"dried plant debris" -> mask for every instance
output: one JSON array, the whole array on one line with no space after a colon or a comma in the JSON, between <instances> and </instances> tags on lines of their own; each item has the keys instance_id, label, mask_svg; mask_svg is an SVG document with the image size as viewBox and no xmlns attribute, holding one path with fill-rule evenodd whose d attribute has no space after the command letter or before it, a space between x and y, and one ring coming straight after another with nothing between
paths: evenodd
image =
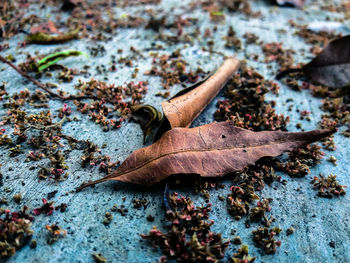
<instances>
[{"instance_id":1,"label":"dried plant debris","mask_svg":"<svg viewBox=\"0 0 350 263\"><path fill-rule=\"evenodd\" d=\"M210 203L210 191L211 189L215 189L217 190L222 189L225 187L223 183L217 182L216 183L215 179L212 180L208 178L204 178L198 177L200 178L193 178L193 182L192 179L190 183L193 188L194 188L194 192L200 194L203 198L206 203ZM177 185L184 183L180 180L176 180L175 183ZM224 196L218 196L218 197L220 201L224 201L225 200Z\"/></svg>"},{"instance_id":2,"label":"dried plant debris","mask_svg":"<svg viewBox=\"0 0 350 263\"><path fill-rule=\"evenodd\" d=\"M223 38L227 41L226 42L225 47L229 48L233 48L237 50L238 50L242 48L242 44L240 39L236 36L236 32L234 30L232 26L230 26L226 37Z\"/></svg>"},{"instance_id":3,"label":"dried plant debris","mask_svg":"<svg viewBox=\"0 0 350 263\"><path fill-rule=\"evenodd\" d=\"M15 93L9 97L4 103L4 107L8 109L7 115L3 117L2 125L5 125L6 129L2 129L1 133L0 144L4 147L8 148L10 156L15 156L26 152L26 161L31 162L35 162L43 159L49 161L49 165L41 165L38 171L38 175L40 179L53 179L58 182L64 180L68 177L66 159L68 152L75 148L76 144L82 144L73 138L62 133L62 125L66 122L72 121L69 117L72 112L71 107L64 103L58 115L62 119L55 122L53 115L50 110L42 111L36 114L29 114L23 109L27 106L36 108L36 105L43 105L48 101L48 97L39 91L31 94L27 89L19 93ZM88 149L84 150L83 165L87 163L91 165L99 166L99 170L103 172L110 173L117 162L111 162L109 156L100 154L93 153ZM112 125L117 126L113 119L109 119L103 122L104 127L110 128ZM70 150L66 148L63 153L65 141L71 146ZM101 117L96 114L96 118L104 118L100 111ZM124 119L119 118L118 123ZM108 109L105 113L109 114ZM12 134L8 132L12 130Z\"/></svg>"},{"instance_id":4,"label":"dried plant debris","mask_svg":"<svg viewBox=\"0 0 350 263\"><path fill-rule=\"evenodd\" d=\"M270 229L266 227L260 227L257 229L252 231L253 236L253 240L256 246L261 248L266 254L274 254L279 246L281 246L281 242L280 240L276 241L275 237L281 232L281 229L277 227L272 229Z\"/></svg>"},{"instance_id":5,"label":"dried plant debris","mask_svg":"<svg viewBox=\"0 0 350 263\"><path fill-rule=\"evenodd\" d=\"M126 216L127 212L128 214L128 209L126 208L125 207L123 204L118 206L116 203L111 209L112 212L117 212L122 216Z\"/></svg>"},{"instance_id":6,"label":"dried plant debris","mask_svg":"<svg viewBox=\"0 0 350 263\"><path fill-rule=\"evenodd\" d=\"M263 199L263 200L257 202L257 203L256 207L251 208L249 212L249 219L252 221L256 221L258 222L263 221L266 226L270 226L272 220L267 217L266 213L271 211L270 202L272 200L267 199Z\"/></svg>"},{"instance_id":7,"label":"dried plant debris","mask_svg":"<svg viewBox=\"0 0 350 263\"><path fill-rule=\"evenodd\" d=\"M10 257L16 253L20 249L27 244L28 244L34 232L31 228L31 223L34 219L27 212L27 207L24 206L22 210L17 212L12 212L7 209L0 209L0 259L6 259Z\"/></svg>"},{"instance_id":8,"label":"dried plant debris","mask_svg":"<svg viewBox=\"0 0 350 263\"><path fill-rule=\"evenodd\" d=\"M256 257L253 257L249 255L248 250L248 246L246 245L242 245L241 248L238 249L236 253L235 252L231 258L232 262L233 263L251 263L255 261Z\"/></svg>"},{"instance_id":9,"label":"dried plant debris","mask_svg":"<svg viewBox=\"0 0 350 263\"><path fill-rule=\"evenodd\" d=\"M199 78L199 74L203 73L202 68L197 68L197 70L193 72L192 70L188 70L188 66L187 62L183 59L181 55L180 50L175 50L171 55L163 54L163 55L156 53L150 54L154 57L152 61L152 68L144 73L145 75L160 76L162 80L162 87L166 89L170 89L173 85L182 83L183 82L195 83Z\"/></svg>"},{"instance_id":10,"label":"dried plant debris","mask_svg":"<svg viewBox=\"0 0 350 263\"><path fill-rule=\"evenodd\" d=\"M341 185L340 185L336 179L336 175L332 175L332 174L326 177L324 177L321 173L318 178L316 175L312 180L311 183L313 184L313 188L318 191L318 195L322 197L330 198L338 196L345 195L345 189L343 189L347 186Z\"/></svg>"},{"instance_id":11,"label":"dried plant debris","mask_svg":"<svg viewBox=\"0 0 350 263\"><path fill-rule=\"evenodd\" d=\"M232 241L233 244L238 245L242 244L242 238L241 240L240 236L235 236Z\"/></svg>"},{"instance_id":12,"label":"dried plant debris","mask_svg":"<svg viewBox=\"0 0 350 263\"><path fill-rule=\"evenodd\" d=\"M279 88L277 84L269 81L266 81L262 75L250 68L243 62L238 73L227 83L226 90L224 94L226 100L219 100L218 105L218 109L215 113L214 116L217 121L224 121L229 120L234 122L235 126L257 131L266 130L286 130L286 126L290 118L283 115L278 115L273 108L273 104L265 101L265 94L272 90L278 90Z\"/></svg>"},{"instance_id":13,"label":"dried plant debris","mask_svg":"<svg viewBox=\"0 0 350 263\"><path fill-rule=\"evenodd\" d=\"M250 44L258 44L259 37L255 34L254 33L246 32L243 36L245 39L246 40L245 43L249 45Z\"/></svg>"},{"instance_id":14,"label":"dried plant debris","mask_svg":"<svg viewBox=\"0 0 350 263\"><path fill-rule=\"evenodd\" d=\"M46 228L48 232L47 239L47 243L50 245L56 242L60 239L65 237L67 233L67 231L63 229L59 226L57 224L53 224L51 225L46 225L45 229Z\"/></svg>"},{"instance_id":15,"label":"dried plant debris","mask_svg":"<svg viewBox=\"0 0 350 263\"><path fill-rule=\"evenodd\" d=\"M81 166L84 167L90 166L93 167L98 167L99 171L102 172L108 173L112 172L113 168L120 163L118 162L120 161L115 162L111 162L110 157L106 155L101 154L101 151L97 145L88 140L89 141L83 141L79 142L80 146L83 151L83 155L80 157L82 162L81 161Z\"/></svg>"},{"instance_id":16,"label":"dried plant debris","mask_svg":"<svg viewBox=\"0 0 350 263\"><path fill-rule=\"evenodd\" d=\"M251 166L247 168L242 172L235 175L234 185L231 188L232 193L227 196L227 210L237 220L246 217L246 225L248 226L255 221L264 223L268 228L275 219L267 214L271 211L270 203L272 199L267 199L258 201L255 207L251 205L259 199L257 192L262 190L267 182L269 184L275 180L282 182L281 177L275 174L274 170L281 170L292 176L305 176L310 170L310 168L320 162L324 154L316 143L302 148L298 148L289 153L287 160L269 158L260 160L255 166ZM219 109L215 114L215 118L232 119L232 113L239 117L240 122L235 122L235 125L256 130L275 129L281 129L280 122L271 122L270 126L256 125L260 123L267 123L259 120L264 114L265 110L269 104L264 101L264 94L269 91L268 87L272 84L263 79L259 74L248 68L243 64L241 68L241 74L233 77L232 88L228 82L226 95L228 101L220 101L218 105ZM270 244L266 243L266 247L260 242L258 237L255 238L257 244L259 243L267 253L272 253L281 242L271 240L276 232L272 231L268 236ZM254 234L262 234L263 230ZM270 90L276 90L276 88L270 88ZM265 89L264 93L260 92ZM248 112L249 115L244 115ZM260 114L256 113L263 112Z\"/></svg>"},{"instance_id":17,"label":"dried plant debris","mask_svg":"<svg viewBox=\"0 0 350 263\"><path fill-rule=\"evenodd\" d=\"M112 214L110 212L106 212L104 216L103 224L107 225L110 224L113 218Z\"/></svg>"},{"instance_id":18,"label":"dried plant debris","mask_svg":"<svg viewBox=\"0 0 350 263\"><path fill-rule=\"evenodd\" d=\"M295 52L293 49L284 49L282 43L274 42L270 43L265 43L262 47L262 49L265 55L265 61L266 63L275 62L279 65L281 69L279 70L287 69L292 66L292 65L294 61L293 54L294 56Z\"/></svg>"},{"instance_id":19,"label":"dried plant debris","mask_svg":"<svg viewBox=\"0 0 350 263\"><path fill-rule=\"evenodd\" d=\"M58 211L62 212L62 213L66 211L68 206L67 203L62 203L54 208L56 209L54 210Z\"/></svg>"},{"instance_id":20,"label":"dried plant debris","mask_svg":"<svg viewBox=\"0 0 350 263\"><path fill-rule=\"evenodd\" d=\"M292 177L302 177L306 175L310 172L310 168L314 166L320 162L324 155L324 152L321 151L321 147L316 144L311 144L304 147L299 148L295 149L289 153L289 157L286 162L280 161L276 161L274 165L275 169L286 173Z\"/></svg>"},{"instance_id":21,"label":"dried plant debris","mask_svg":"<svg viewBox=\"0 0 350 263\"><path fill-rule=\"evenodd\" d=\"M274 181L281 181L281 177L276 175L275 175L273 167L274 158L267 158L259 161L256 165L246 168L243 172L235 174L235 178L233 182L234 185L230 188L231 192L227 197L227 210L236 220L240 220L241 218L246 217L246 226L250 225L250 222L260 222L268 226L270 226L274 219L272 216L268 217L268 214L271 210L270 204L273 199L269 198L260 200L259 193L265 186L265 183L271 184ZM259 200L256 204L252 209L252 206L256 200Z\"/></svg>"},{"instance_id":22,"label":"dried plant debris","mask_svg":"<svg viewBox=\"0 0 350 263\"><path fill-rule=\"evenodd\" d=\"M251 184L249 187L248 185L244 191L240 186L233 186L229 189L233 192L227 196L227 209L229 213L239 220L242 216L248 214L249 210L249 203L250 203L259 198L254 192L254 188Z\"/></svg>"},{"instance_id":23,"label":"dried plant debris","mask_svg":"<svg viewBox=\"0 0 350 263\"><path fill-rule=\"evenodd\" d=\"M19 204L20 202L21 204L22 198L22 194L20 193L18 193L14 195L13 198L14 201Z\"/></svg>"},{"instance_id":24,"label":"dried plant debris","mask_svg":"<svg viewBox=\"0 0 350 263\"><path fill-rule=\"evenodd\" d=\"M40 32L43 33L50 34L54 34L58 33L58 31L57 26L56 26L54 21L50 20L49 20L46 22L42 23L37 26L32 26L30 29L30 33L33 34Z\"/></svg>"},{"instance_id":25,"label":"dried plant debris","mask_svg":"<svg viewBox=\"0 0 350 263\"><path fill-rule=\"evenodd\" d=\"M41 179L50 177L58 181L63 180L68 174L64 172L67 167L64 158L59 148L62 148L61 139L65 136L61 134L62 125L64 120L61 122L54 122L50 111L43 111L38 114L28 114L20 108L30 97L29 91L18 94L14 94L9 100L9 104L5 103L5 107L9 107L8 116L3 117L3 125L7 124L15 126L12 135L15 139L17 145L13 145L14 141L7 136L9 135L3 135L2 139L3 145L9 146L10 156L13 156L21 153L21 144L32 149L28 154L27 159L29 161L36 161L44 158L48 158L50 162L50 167L42 167L39 172L39 176Z\"/></svg>"},{"instance_id":26,"label":"dried plant debris","mask_svg":"<svg viewBox=\"0 0 350 263\"><path fill-rule=\"evenodd\" d=\"M179 262L217 262L224 257L224 253L229 244L229 241L223 241L220 234L211 231L211 226L215 223L209 219L209 213L211 210L211 204L201 207L195 207L191 199L180 196L176 193L173 193L169 199L169 203L173 211L167 213L167 218L170 222L167 232L162 232L155 227L147 234L140 235L145 239L151 242L153 246L160 248L167 259L175 259Z\"/></svg>"},{"instance_id":27,"label":"dried plant debris","mask_svg":"<svg viewBox=\"0 0 350 263\"><path fill-rule=\"evenodd\" d=\"M146 209L146 208L149 203L150 202L146 199L139 199L137 198L132 200L133 206L134 208L138 209L142 207L145 209Z\"/></svg>"},{"instance_id":28,"label":"dried plant debris","mask_svg":"<svg viewBox=\"0 0 350 263\"><path fill-rule=\"evenodd\" d=\"M54 202L53 201L49 202L44 198L42 200L43 205L41 207L33 209L33 214L37 216L37 215L44 214L48 216L51 216L55 209L55 207L53 205Z\"/></svg>"},{"instance_id":29,"label":"dried plant debris","mask_svg":"<svg viewBox=\"0 0 350 263\"><path fill-rule=\"evenodd\" d=\"M292 235L295 231L296 230L292 227L291 227L287 229L286 232L287 235Z\"/></svg>"},{"instance_id":30,"label":"dried plant debris","mask_svg":"<svg viewBox=\"0 0 350 263\"><path fill-rule=\"evenodd\" d=\"M80 101L74 101L78 111L89 116L91 120L97 124L101 125L104 131L107 131L111 129L116 129L120 128L122 123L132 112L131 107L141 103L140 102L147 91L147 83L141 81L137 82L130 82L125 85L117 86L93 79L87 82L80 82L75 87L81 95L93 96L97 98L89 103L85 103ZM120 116L117 118L113 116Z\"/></svg>"}]
</instances>

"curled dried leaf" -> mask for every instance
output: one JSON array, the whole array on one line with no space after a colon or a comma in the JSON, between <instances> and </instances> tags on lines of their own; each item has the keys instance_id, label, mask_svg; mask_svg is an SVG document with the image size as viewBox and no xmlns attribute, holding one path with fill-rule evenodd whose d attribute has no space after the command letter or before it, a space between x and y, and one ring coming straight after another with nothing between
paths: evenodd
<instances>
[{"instance_id":1,"label":"curled dried leaf","mask_svg":"<svg viewBox=\"0 0 350 263\"><path fill-rule=\"evenodd\" d=\"M172 128L179 127L188 127L192 122L203 110L219 92L228 80L238 68L239 64L238 60L234 58L229 58L224 61L222 66L207 80L201 85L180 96L178 96L162 103L162 107L165 115L169 121Z\"/></svg>"},{"instance_id":2,"label":"curled dried leaf","mask_svg":"<svg viewBox=\"0 0 350 263\"><path fill-rule=\"evenodd\" d=\"M162 123L155 137L155 141L159 139L161 135L172 128L179 127L189 127L196 117L201 113L224 86L229 79L239 67L240 63L236 58L228 57L218 70L213 74L208 75L208 77L197 83L181 91L169 100L162 103L162 107L164 114Z\"/></svg>"}]
</instances>

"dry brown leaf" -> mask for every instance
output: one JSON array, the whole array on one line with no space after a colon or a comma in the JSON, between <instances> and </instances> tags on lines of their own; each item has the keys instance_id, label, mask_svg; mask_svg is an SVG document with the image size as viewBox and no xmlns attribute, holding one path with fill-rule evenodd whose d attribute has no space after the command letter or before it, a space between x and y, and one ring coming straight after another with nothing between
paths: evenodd
<instances>
[{"instance_id":1,"label":"dry brown leaf","mask_svg":"<svg viewBox=\"0 0 350 263\"><path fill-rule=\"evenodd\" d=\"M167 132L155 143L149 146L137 150L132 153L117 170L106 177L83 185L76 190L81 190L87 186L106 181L112 180L148 186L156 183L174 174L197 174L204 177L221 177L229 173L242 170L247 166L253 164L258 160L263 157L269 156L274 157L298 147L308 144L330 135L335 131L327 130L315 130L307 132L296 132L266 131L256 132L236 127L231 122L217 122L194 128L176 128Z\"/></svg>"},{"instance_id":2,"label":"dry brown leaf","mask_svg":"<svg viewBox=\"0 0 350 263\"><path fill-rule=\"evenodd\" d=\"M295 69L289 69L278 74L276 78L279 79L290 73L297 72L303 72L305 76L311 80L315 81L326 86L334 88L341 88L350 84L350 35L348 35L332 41L324 48L320 54L316 56L313 60L301 68Z\"/></svg>"}]
</instances>

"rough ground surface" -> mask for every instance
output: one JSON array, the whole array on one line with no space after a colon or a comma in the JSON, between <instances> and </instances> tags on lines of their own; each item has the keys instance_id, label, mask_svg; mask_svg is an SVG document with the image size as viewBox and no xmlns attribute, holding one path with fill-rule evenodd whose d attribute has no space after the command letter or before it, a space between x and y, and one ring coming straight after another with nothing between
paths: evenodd
<instances>
[{"instance_id":1,"label":"rough ground surface","mask_svg":"<svg viewBox=\"0 0 350 263\"><path fill-rule=\"evenodd\" d=\"M35 250L27 245L6 262L93 262L92 253L100 252L111 262L155 262L160 256L160 252L153 249L140 238L140 233L147 233L153 225L163 228L162 186L149 189L142 189L120 183L105 183L74 194L72 190L86 180L99 179L102 175L95 170L82 169L80 165L80 154L71 153L68 158L69 178L57 185L52 181L38 181L36 172L28 169L32 164L24 162L24 154L9 159L7 150L0 149L1 172L4 176L4 184L0 189L0 195L12 199L13 194L21 192L23 196L23 203L33 208L41 205L41 199L54 190L59 191L54 198L55 204L67 203L68 207L65 213L55 213L51 216L36 217L33 227L38 246ZM257 256L257 262L350 262L350 195L341 198L325 199L317 197L310 184L311 176L318 175L321 171L325 174L334 173L342 185L350 185L348 157L350 153L349 140L338 133L335 137L337 149L334 153L327 152L321 164L312 169L311 174L303 178L293 179L284 175L288 185L275 184L262 190L264 196L273 198L272 213L277 219L276 224L283 229L293 226L296 233L287 237L284 231L281 235L282 245L275 255L261 255L258 249L254 247L251 237L251 229L245 229L244 220L237 222L227 212L225 203L218 200L217 195L225 196L229 191L229 181L225 189L211 191L211 201L213 205L211 219L216 220L212 230L222 233L224 238L232 238L231 229L237 229L244 243L249 245L250 254ZM316 20L324 20L329 16L335 16L319 9L317 2L308 1L306 12L293 8L279 8L268 6L261 0L253 4L253 9L262 11L264 17L257 19L253 18L249 19L240 14L226 15L225 23L218 23L215 48L229 55L237 54L240 59L246 58L248 63L268 79L273 79L276 68L269 69L266 64L247 59L246 54L257 53L263 58L260 47L252 45L238 52L225 48L221 38L226 35L229 26L232 25L240 38L246 32L253 32L266 42L282 41L285 48L291 47L297 50L305 49L305 55L301 56L299 51L294 57L297 62L309 61L312 56L308 53L309 47L305 45L304 41L293 35L293 31L288 25L288 20L292 19L301 24ZM99 145L107 142L107 147L103 151L111 156L113 161L118 160L123 161L133 150L142 147L143 134L138 125L130 122L123 125L121 129L105 133L85 116L80 116L81 121L66 123L63 127L64 132L78 139L90 139ZM98 43L104 45L107 51L106 55L88 59L84 58L71 58L62 62L65 66L80 68L89 64L93 69L97 65L108 63L110 55L116 55L116 50L120 48L128 52L131 45L140 49L150 47L150 39L154 38L155 32L143 28L135 29L118 29L118 34L109 41ZM295 92L282 85L278 98L272 95L268 98L277 101L276 112L289 114L291 121L287 129L294 132L296 123L300 122L298 110L306 110L311 112L311 122L303 122L303 128L307 130L316 128L322 112L319 108L321 100L311 97L309 91ZM201 51L201 47L206 43L197 41L193 44L173 46L168 50L164 44L165 52L181 48L182 54L195 70L199 65L206 70L213 70L222 63L222 57ZM145 58L134 63L141 69L136 80L149 80L149 89L144 102L160 108L162 98L153 96L161 89L159 77L146 77L142 73L150 68L152 59L145 50ZM33 92L36 88L7 66L0 63L0 80L8 83L6 87L10 94L24 87ZM83 40L75 40L63 45L51 46L30 45L24 49L32 54L43 49L48 53L59 47L63 50L69 48L88 52L87 47L96 44ZM67 237L50 246L46 245L46 232L43 226L57 222L64 229L68 230ZM124 67L106 75L108 83L122 84L130 78L133 68ZM124 204L129 211L125 217L113 212L113 221L107 227L102 222L105 214L115 204ZM192 126L197 126L213 121L216 100L199 117ZM20 33L9 42L11 48L5 51L3 55L14 54L19 62L25 59L24 55L16 55L16 44L25 37ZM135 198L146 198L151 202L146 209L133 209L131 200ZM204 29L208 24L208 14L198 10L189 15L199 18L198 25ZM197 205L204 203L203 198L188 189L180 189L180 193L191 197ZM179 1L164 1L157 8L169 9L179 5ZM140 6L121 11L116 9L116 15L135 12L145 7ZM52 112L63 105L60 101L52 101L50 105ZM337 167L325 160L332 154L338 159ZM28 11L43 16L50 14L48 9ZM60 85L63 89L72 90L72 83ZM147 215L155 215L155 221L151 223L146 220ZM22 206L11 202L9 206L14 210ZM235 248L231 244L227 255L231 255ZM172 95L182 87L171 88ZM289 104L293 104L293 111L287 112ZM335 241L335 249L329 245L330 241ZM102 79L106 76L96 74L95 78ZM5 188L13 189L10 193L4 192ZM293 102L286 103L287 98L293 98ZM4 109L0 109L2 115L6 113ZM186 5L186 1L181 1L181 5ZM281 28L287 32L281 33Z\"/></svg>"}]
</instances>

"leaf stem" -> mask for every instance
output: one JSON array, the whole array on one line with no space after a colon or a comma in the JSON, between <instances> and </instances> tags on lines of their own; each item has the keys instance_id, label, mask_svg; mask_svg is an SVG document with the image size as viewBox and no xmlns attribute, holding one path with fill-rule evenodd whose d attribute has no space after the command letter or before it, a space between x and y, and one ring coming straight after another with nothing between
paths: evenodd
<instances>
[{"instance_id":1,"label":"leaf stem","mask_svg":"<svg viewBox=\"0 0 350 263\"><path fill-rule=\"evenodd\" d=\"M56 98L63 100L73 100L92 99L99 99L95 96L89 95L85 95L79 96L73 95L63 96L52 91L44 84L40 82L25 72L8 60L0 55L0 61L7 64L15 70L21 75L26 78L34 84L48 93L53 97Z\"/></svg>"}]
</instances>

